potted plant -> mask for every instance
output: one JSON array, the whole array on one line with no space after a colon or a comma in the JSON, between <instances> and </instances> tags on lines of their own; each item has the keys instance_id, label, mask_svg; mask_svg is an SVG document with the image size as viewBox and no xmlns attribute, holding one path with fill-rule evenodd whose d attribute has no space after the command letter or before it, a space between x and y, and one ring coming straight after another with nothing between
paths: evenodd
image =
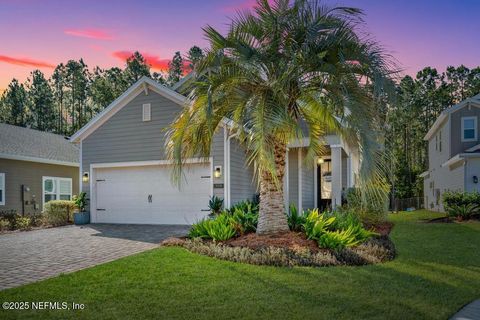
<instances>
[{"instance_id":1,"label":"potted plant","mask_svg":"<svg viewBox=\"0 0 480 320\"><path fill-rule=\"evenodd\" d=\"M90 212L86 211L86 207L87 203L86 194L85 192L81 192L78 196L74 196L73 200L74 200L75 204L79 211L74 213L74 221L75 225L81 225L90 223Z\"/></svg>"}]
</instances>

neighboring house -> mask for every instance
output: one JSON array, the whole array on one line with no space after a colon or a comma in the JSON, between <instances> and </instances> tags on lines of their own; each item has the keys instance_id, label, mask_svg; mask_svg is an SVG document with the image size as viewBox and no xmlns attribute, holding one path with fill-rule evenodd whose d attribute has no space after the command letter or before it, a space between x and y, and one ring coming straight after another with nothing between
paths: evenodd
<instances>
[{"instance_id":1,"label":"neighboring house","mask_svg":"<svg viewBox=\"0 0 480 320\"><path fill-rule=\"evenodd\" d=\"M73 195L78 193L79 186L78 161L79 152L77 147L71 144L65 137L58 135L6 124L0 124L0 211L7 211L14 210L20 214L29 214L41 212L44 204L50 200L59 199L70 200Z\"/></svg>"},{"instance_id":2,"label":"neighboring house","mask_svg":"<svg viewBox=\"0 0 480 320\"><path fill-rule=\"evenodd\" d=\"M252 168L247 166L245 151L231 132L228 119L222 122L222 126L214 137L210 156L206 162L198 158L186 159L183 181L180 189L171 183L171 163L165 156L165 130L182 110L186 100L184 96L144 76L72 137L71 141L80 146L80 171L83 191L87 192L90 202L91 219L93 223L179 224L190 224L207 215L209 197L213 195L223 198L226 208L240 201L253 198L257 190ZM320 164L305 166L303 160L308 139L290 143L285 182L285 194L286 204L292 203L302 209L315 207L328 202L340 204L342 190L354 184L354 172L358 172L358 157L336 136L326 136L329 151Z\"/></svg>"},{"instance_id":3,"label":"neighboring house","mask_svg":"<svg viewBox=\"0 0 480 320\"><path fill-rule=\"evenodd\" d=\"M480 94L463 101L443 111L434 123L424 138L428 143L428 170L420 175L424 180L424 199L426 208L438 211L444 211L442 203L442 194L446 191L479 191L480 165L480 153L479 126L478 122L480 115Z\"/></svg>"}]
</instances>

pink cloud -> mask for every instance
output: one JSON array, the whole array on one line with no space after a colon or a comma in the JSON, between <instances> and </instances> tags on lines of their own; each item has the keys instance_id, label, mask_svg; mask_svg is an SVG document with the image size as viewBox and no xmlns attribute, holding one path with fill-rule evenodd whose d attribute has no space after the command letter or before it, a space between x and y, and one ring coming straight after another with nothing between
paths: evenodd
<instances>
[{"instance_id":1,"label":"pink cloud","mask_svg":"<svg viewBox=\"0 0 480 320\"><path fill-rule=\"evenodd\" d=\"M65 34L73 36L80 37L95 39L100 40L110 40L114 39L110 32L107 31L102 29L68 29L64 30Z\"/></svg>"},{"instance_id":2,"label":"pink cloud","mask_svg":"<svg viewBox=\"0 0 480 320\"><path fill-rule=\"evenodd\" d=\"M30 58L17 58L1 55L0 56L0 62L2 62L15 65L27 67L48 68L55 68L55 65L49 63L44 61L35 60Z\"/></svg>"},{"instance_id":3,"label":"pink cloud","mask_svg":"<svg viewBox=\"0 0 480 320\"><path fill-rule=\"evenodd\" d=\"M158 56L143 52L141 52L142 56L144 57L146 61L151 67L153 69L164 72L168 71L168 66L171 60L172 59L162 59ZM129 57L133 55L134 51L116 51L112 53L112 56L117 58L121 60L122 61L126 61ZM188 61L184 61L184 66L183 66L186 71L189 66L189 62Z\"/></svg>"}]
</instances>

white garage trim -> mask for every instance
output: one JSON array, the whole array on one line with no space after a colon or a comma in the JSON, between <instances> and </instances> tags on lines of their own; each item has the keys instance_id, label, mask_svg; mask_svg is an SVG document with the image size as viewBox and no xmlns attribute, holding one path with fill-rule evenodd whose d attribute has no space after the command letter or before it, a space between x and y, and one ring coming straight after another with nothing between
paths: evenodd
<instances>
[{"instance_id":1,"label":"white garage trim","mask_svg":"<svg viewBox=\"0 0 480 320\"><path fill-rule=\"evenodd\" d=\"M107 168L137 167L150 166L167 166L173 164L173 160L154 160L150 161L140 161L122 162L102 163L98 163L90 164L90 182L89 180L90 188L90 210L93 224L97 221L97 213L96 206L97 202L96 195L97 192L95 184L96 178L96 169ZM213 182L213 160L212 156L207 158L190 158L185 160L185 164L203 164L210 163L210 197L212 197L214 193Z\"/></svg>"},{"instance_id":2,"label":"white garage trim","mask_svg":"<svg viewBox=\"0 0 480 320\"><path fill-rule=\"evenodd\" d=\"M90 168L111 168L122 167L141 166L145 166L168 165L172 165L174 162L171 160L153 160L151 161L140 161L122 162L100 163L95 163L90 165ZM212 163L212 157L207 158L189 158L184 161L185 164L202 163Z\"/></svg>"}]
</instances>

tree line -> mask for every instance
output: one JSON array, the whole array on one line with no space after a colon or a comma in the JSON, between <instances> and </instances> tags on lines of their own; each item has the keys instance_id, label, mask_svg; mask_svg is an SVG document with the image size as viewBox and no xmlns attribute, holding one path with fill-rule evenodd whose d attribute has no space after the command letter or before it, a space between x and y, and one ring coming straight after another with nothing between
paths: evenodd
<instances>
[{"instance_id":1,"label":"tree line","mask_svg":"<svg viewBox=\"0 0 480 320\"><path fill-rule=\"evenodd\" d=\"M113 67L109 69L103 69L97 66L90 70L83 59L77 61L73 60L57 65L50 78L46 78L40 70L33 70L25 83L20 83L16 78L12 80L0 98L0 122L65 135L71 135L87 123L90 119L107 106L130 86L143 76L147 76L164 85L171 86L180 80L183 75L193 69L193 65L203 56L202 49L194 45L184 57L176 51L165 73L151 72L151 67L143 56L138 52L133 53L126 61L124 69Z\"/></svg>"},{"instance_id":2,"label":"tree line","mask_svg":"<svg viewBox=\"0 0 480 320\"><path fill-rule=\"evenodd\" d=\"M470 69L461 64L459 67L450 66L442 73L431 67L427 67L418 72L415 78L406 75L397 86L397 93L395 101L388 110L386 122L388 130L386 136L386 149L391 151L391 170L393 178L394 197L399 198L423 197L423 179L418 175L428 168L428 148L427 143L423 138L443 110L465 99L480 93L480 67Z\"/></svg>"}]
</instances>

